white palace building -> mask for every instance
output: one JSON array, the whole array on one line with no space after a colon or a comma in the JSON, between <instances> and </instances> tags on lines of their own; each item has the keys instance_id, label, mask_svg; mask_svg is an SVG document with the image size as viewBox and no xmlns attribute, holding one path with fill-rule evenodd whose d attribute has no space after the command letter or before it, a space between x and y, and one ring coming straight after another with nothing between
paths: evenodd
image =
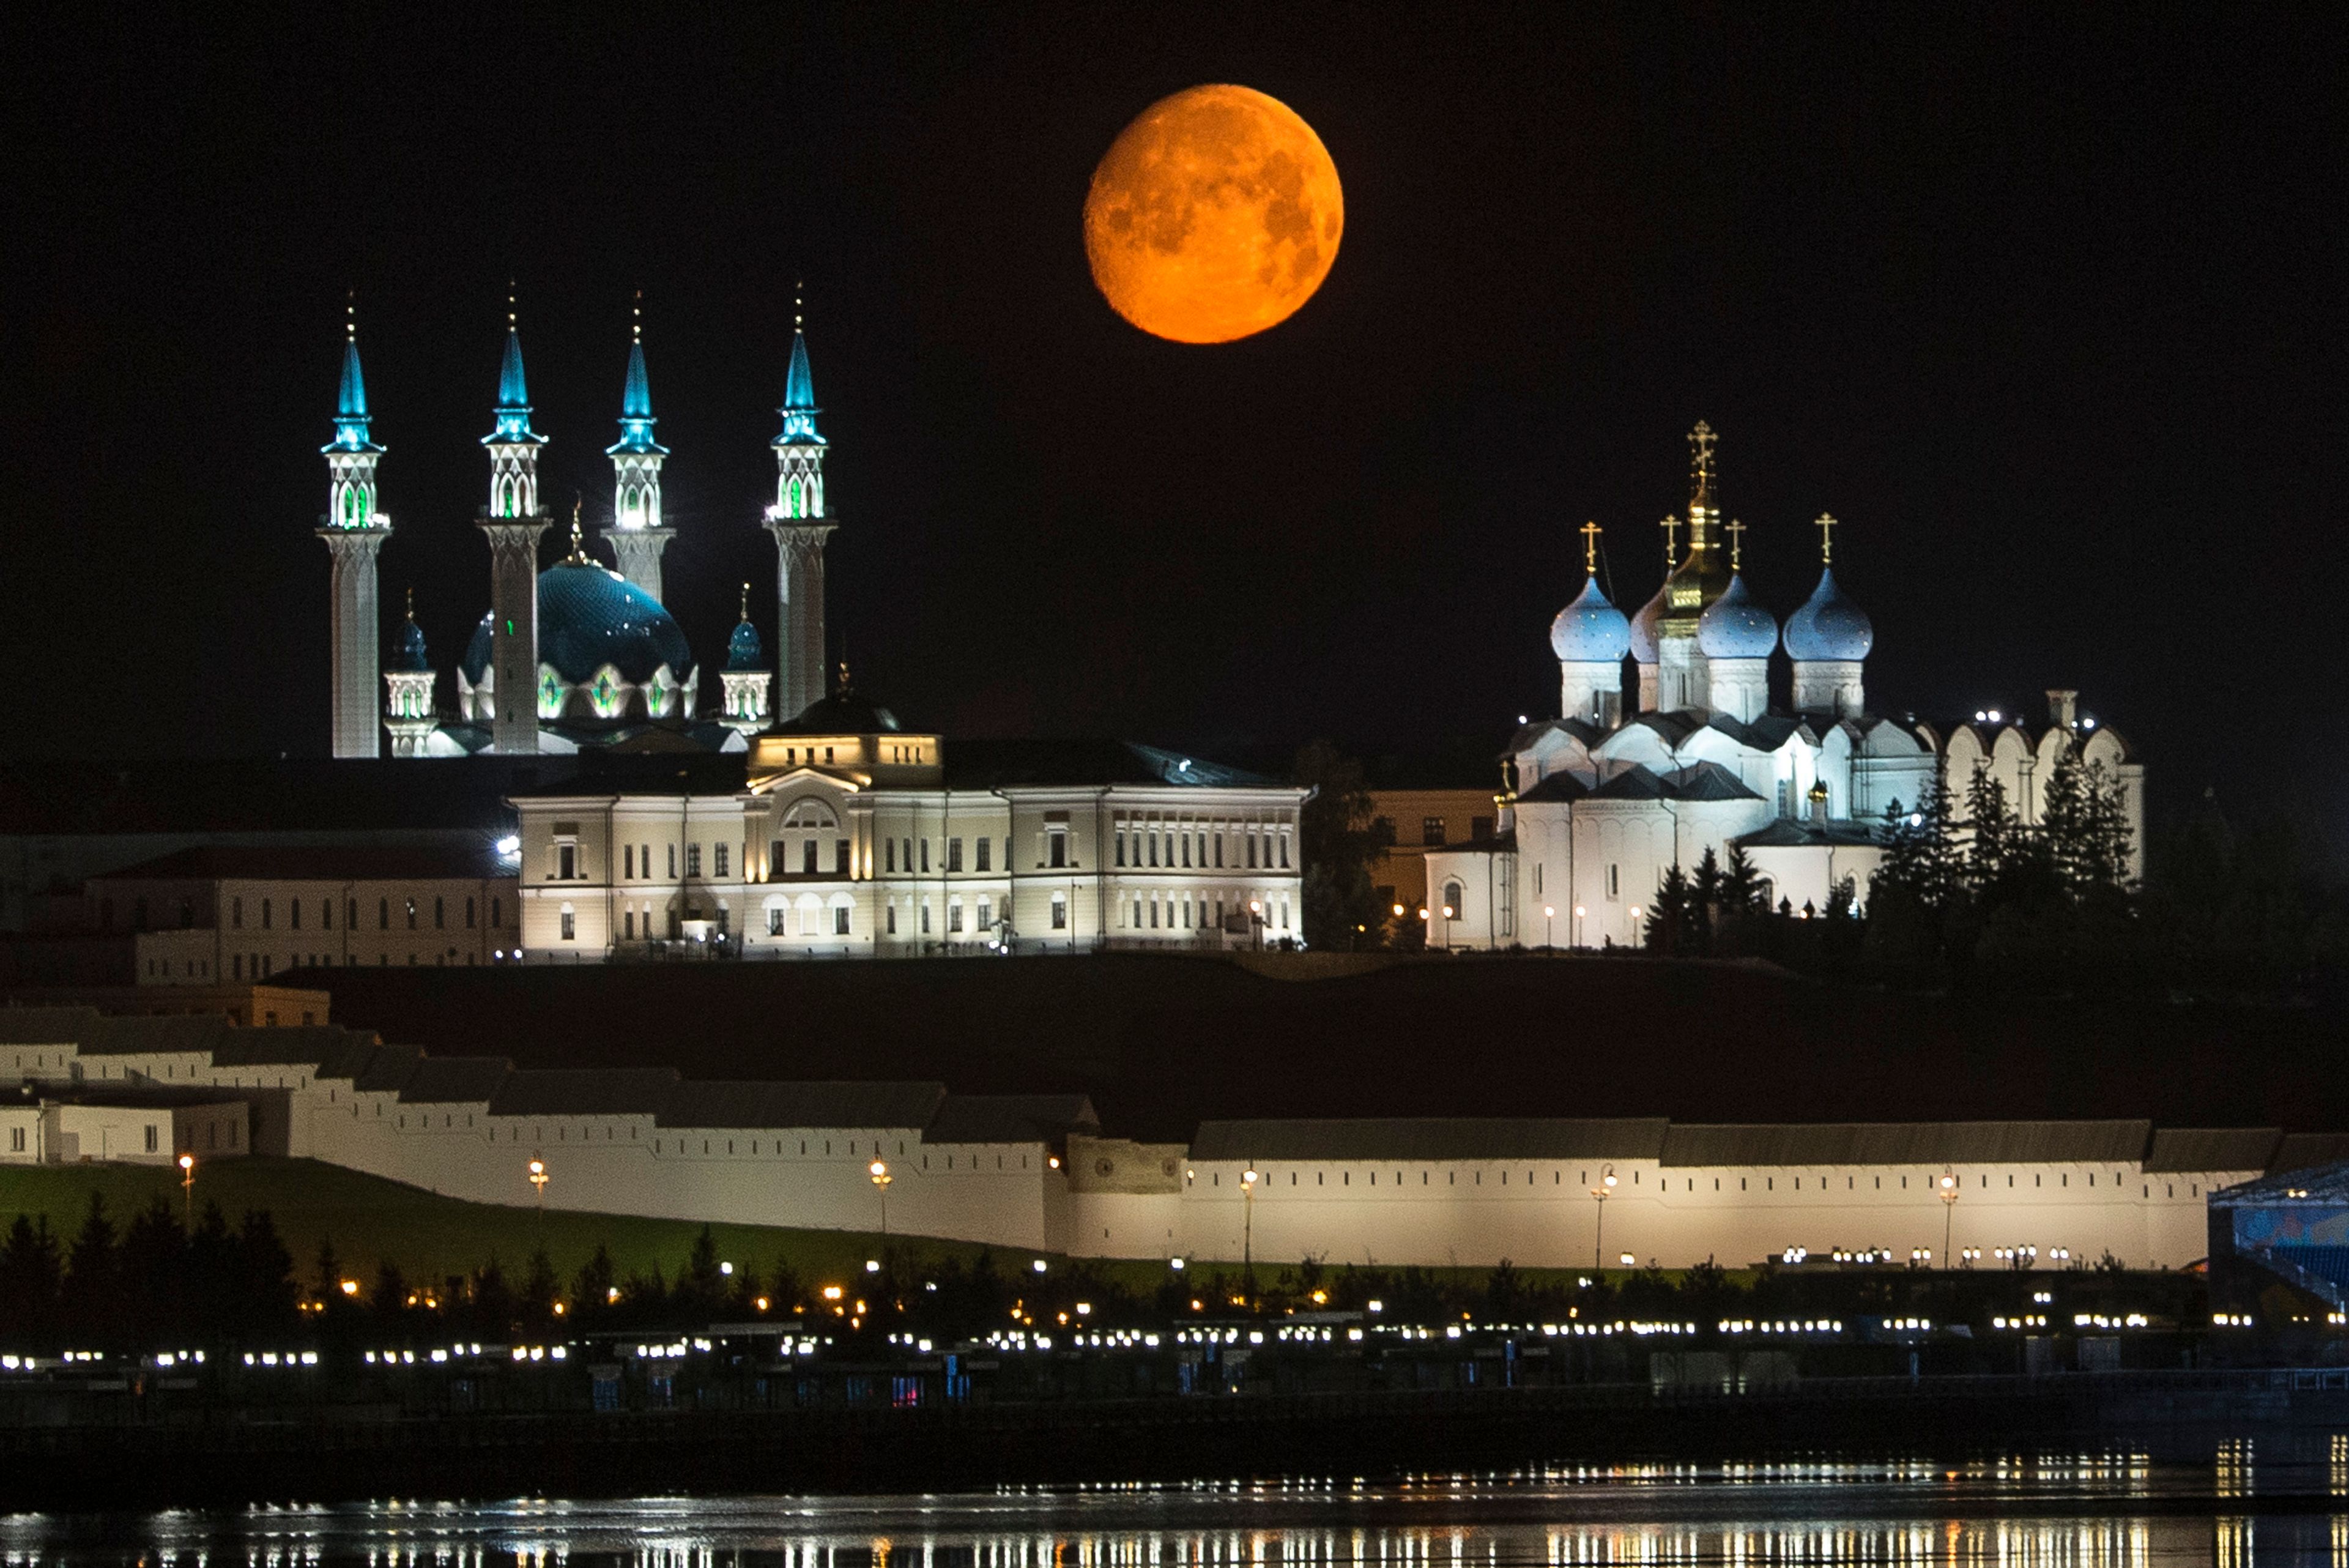
<instances>
[{"instance_id":1,"label":"white palace building","mask_svg":"<svg viewBox=\"0 0 2349 1568\"><path fill-rule=\"evenodd\" d=\"M1998 782L2022 821L2036 822L2056 763L2070 750L2119 793L2143 865L2144 768L2122 736L2079 711L2075 691L2052 690L2044 722L1993 711L1944 723L1890 717L1869 709L1864 666L1875 640L1871 620L1838 585L1831 566L1834 518L1820 517L1822 571L1811 597L1781 625L1750 593L1741 568L1743 525L1720 512L1714 433L1701 421L1691 435L1692 478L1687 521L1666 517L1666 577L1653 597L1629 618L1609 600L1598 583L1594 526L1587 526L1588 580L1549 628L1561 679L1560 717L1521 724L1504 757L1509 782L1489 836L1426 852L1431 948L1639 945L1645 909L1667 868L1743 846L1776 902L1819 910L1846 878L1862 904L1891 819L1917 806L1937 773L1961 804L1979 769ZM1784 701L1773 701L1774 660L1782 647L1792 667Z\"/></svg>"},{"instance_id":2,"label":"white palace building","mask_svg":"<svg viewBox=\"0 0 2349 1568\"><path fill-rule=\"evenodd\" d=\"M1999 1265L2001 1252L2027 1252L2039 1266L2179 1267L2204 1257L2208 1193L2264 1173L2342 1158L2342 1138L2254 1129L2160 1130L2137 1120L1806 1126L1695 1126L1656 1119L1219 1121L1201 1125L1189 1143L1145 1144L1104 1135L1083 1096L962 1096L932 1083L689 1083L668 1069L518 1070L503 1058L439 1057L338 1027L237 1028L214 1016L104 1017L86 1008L0 1008L0 1165L108 1159L165 1164L184 1149L203 1162L248 1153L313 1158L474 1201L531 1203L531 1161L550 1176L543 1201L565 1210L933 1237L1086 1257L1433 1265L1748 1264L1790 1251Z\"/></svg>"},{"instance_id":3,"label":"white palace building","mask_svg":"<svg viewBox=\"0 0 2349 1568\"><path fill-rule=\"evenodd\" d=\"M1308 793L1181 753L1127 742L957 742L904 728L891 711L825 680L825 547L834 530L804 332L795 330L777 438L777 489L761 522L777 542L777 649L771 661L745 606L729 638L716 714L702 701L703 668L662 602L662 556L674 533L661 514L661 467L641 331L629 345L614 467L613 569L589 557L575 514L567 557L541 571L537 550L553 519L539 503L539 452L518 330L510 315L491 434L489 498L477 522L491 547L491 605L455 674L451 713L412 615L397 631L377 717L378 556L393 530L378 504L378 459L355 331L346 344L329 466L329 511L317 528L333 558L334 754L374 758L383 730L401 758L590 753L594 782L519 795L520 942L524 961L565 962L685 949L759 957L1284 945L1301 937L1297 812Z\"/></svg>"}]
</instances>

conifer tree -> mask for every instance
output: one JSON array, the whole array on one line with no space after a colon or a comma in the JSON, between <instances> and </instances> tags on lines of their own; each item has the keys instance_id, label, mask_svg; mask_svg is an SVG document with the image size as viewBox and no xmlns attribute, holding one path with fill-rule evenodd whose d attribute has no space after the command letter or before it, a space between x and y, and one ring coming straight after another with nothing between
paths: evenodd
<instances>
[{"instance_id":1,"label":"conifer tree","mask_svg":"<svg viewBox=\"0 0 2349 1568\"><path fill-rule=\"evenodd\" d=\"M1686 925L1690 903L1690 890L1686 875L1676 861L1668 867L1660 882L1646 919L1644 937L1648 950L1663 957L1679 954L1682 934Z\"/></svg>"}]
</instances>

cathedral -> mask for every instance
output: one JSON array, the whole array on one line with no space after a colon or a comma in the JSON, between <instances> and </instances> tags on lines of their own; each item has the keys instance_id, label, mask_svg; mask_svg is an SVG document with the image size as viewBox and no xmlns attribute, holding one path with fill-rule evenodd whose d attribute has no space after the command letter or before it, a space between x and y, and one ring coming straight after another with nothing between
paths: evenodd
<instances>
[{"instance_id":1,"label":"cathedral","mask_svg":"<svg viewBox=\"0 0 2349 1568\"><path fill-rule=\"evenodd\" d=\"M1692 434L1691 494L1686 519L1665 518L1665 579L1632 617L1612 604L1598 584L1596 525L1585 525L1587 583L1549 628L1561 680L1558 718L1521 723L1502 757L1506 784L1489 835L1426 850L1428 946L1438 949L1639 946L1648 905L1667 868L1743 848L1776 907L1822 912L1840 888L1862 903L1892 824L1920 803L1938 775L1960 801L1979 770L2000 783L2023 822L2037 821L2055 764L2070 753L2117 790L2143 866L2144 771L2127 742L2080 711L2074 691L2050 691L2044 722L1991 710L1940 723L1870 711L1864 670L1876 636L1871 619L1838 584L1832 565L1835 518L1819 517L1821 572L1811 597L1781 624L1752 594L1742 570L1743 525L1719 510L1715 432L1701 421ZM1774 659L1782 648L1792 671L1775 701Z\"/></svg>"},{"instance_id":2,"label":"cathedral","mask_svg":"<svg viewBox=\"0 0 2349 1568\"><path fill-rule=\"evenodd\" d=\"M440 710L437 673L412 616L398 630L378 698L379 620L378 557L393 527L378 504L378 461L355 328L347 336L333 440L323 451L329 468L329 508L317 531L331 553L332 749L336 757L378 757L385 734L395 757L574 753L584 749L745 751L747 737L825 697L823 549L836 524L824 506L823 458L804 334L795 327L780 431L771 443L780 472L762 524L777 543L778 649L771 662L744 603L718 673L721 707L708 711L703 668L662 600L662 557L674 533L663 521L659 475L668 451L657 442L639 319L632 333L614 446L614 525L605 532L617 571L587 556L574 507L568 556L543 571L537 564L542 537L556 520L541 505L537 457L547 438L534 431L519 329L510 308L492 431L481 439L490 461L487 503L476 519L491 554L491 603L454 672L455 712Z\"/></svg>"}]
</instances>

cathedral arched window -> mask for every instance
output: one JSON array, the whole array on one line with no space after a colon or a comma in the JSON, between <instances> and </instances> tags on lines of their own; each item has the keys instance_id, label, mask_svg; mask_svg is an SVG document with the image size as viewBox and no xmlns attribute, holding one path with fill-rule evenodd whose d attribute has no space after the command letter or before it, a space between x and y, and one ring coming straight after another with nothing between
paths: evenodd
<instances>
[{"instance_id":1,"label":"cathedral arched window","mask_svg":"<svg viewBox=\"0 0 2349 1568\"><path fill-rule=\"evenodd\" d=\"M1464 903L1464 891L1461 884L1456 881L1447 881L1444 888L1444 913L1446 919L1458 919Z\"/></svg>"}]
</instances>

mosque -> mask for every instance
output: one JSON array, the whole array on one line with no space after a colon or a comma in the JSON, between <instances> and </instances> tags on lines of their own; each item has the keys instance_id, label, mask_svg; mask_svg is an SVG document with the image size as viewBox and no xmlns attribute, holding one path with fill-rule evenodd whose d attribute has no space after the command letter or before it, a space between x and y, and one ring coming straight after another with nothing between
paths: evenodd
<instances>
[{"instance_id":1,"label":"mosque","mask_svg":"<svg viewBox=\"0 0 2349 1568\"><path fill-rule=\"evenodd\" d=\"M723 702L714 714L703 700L704 670L662 599L662 557L675 532L663 522L660 479L667 450L657 443L639 318L630 341L616 443L606 450L615 473L614 570L586 555L574 509L568 556L541 571L539 543L554 518L541 506L537 457L547 438L534 431L519 330L510 308L492 431L482 439L490 462L488 502L477 520L492 555L492 602L454 671L455 712L439 709L436 672L412 615L398 630L377 711L379 616L377 557L393 528L378 504L375 442L355 328L347 336L333 441L323 450L329 468L329 510L317 530L332 558L333 750L336 757L378 757L386 732L395 757L571 753L595 747L740 752L771 720L771 696L788 718L825 696L823 549L836 524L824 507L823 455L803 330L795 329L776 452L778 489L762 522L776 542L779 649L771 662L749 616L748 589L719 675Z\"/></svg>"},{"instance_id":2,"label":"mosque","mask_svg":"<svg viewBox=\"0 0 2349 1568\"><path fill-rule=\"evenodd\" d=\"M1628 618L1599 586L1596 525L1585 524L1587 582L1549 628L1560 676L1559 718L1521 723L1503 754L1506 783L1488 832L1425 850L1431 948L1639 945L1647 906L1666 869L1744 848L1774 906L1823 911L1840 888L1862 903L1892 822L1916 807L1938 774L1961 802L1979 770L1999 782L2023 822L2038 821L2056 763L2070 752L2119 792L2140 867L2144 850L2144 768L2124 738L2079 711L2076 691L2052 689L2044 723L1991 710L1942 723L1870 711L1864 675L1875 628L1834 575L1832 515L1818 518L1822 570L1811 597L1781 625L1753 594L1742 571L1743 524L1720 511L1715 432L1701 421L1691 434L1692 490L1686 520L1664 518L1666 577L1652 597ZM1792 667L1785 701L1773 701L1773 659L1782 647Z\"/></svg>"},{"instance_id":3,"label":"mosque","mask_svg":"<svg viewBox=\"0 0 2349 1568\"><path fill-rule=\"evenodd\" d=\"M573 962L668 954L783 957L1281 946L1302 940L1298 812L1309 792L1175 751L1121 740L957 741L914 728L847 686L826 691L824 547L833 531L804 331L795 327L778 436L776 492L761 520L777 545L777 649L770 660L744 602L719 674L721 707L707 710L702 666L662 600L661 467L640 325L629 346L614 468L613 569L588 556L574 511L568 556L542 571L537 556L547 528L521 340L510 309L492 432L488 501L477 520L492 556L491 605L454 672L455 712L443 713L421 631L409 616L378 676L378 556L393 529L378 504L378 460L355 330L347 337L329 466L329 512L317 530L331 556L335 755L379 756L377 684L384 685L380 724L397 758L597 753L595 778L517 793L520 946L493 952L506 961Z\"/></svg>"}]
</instances>

